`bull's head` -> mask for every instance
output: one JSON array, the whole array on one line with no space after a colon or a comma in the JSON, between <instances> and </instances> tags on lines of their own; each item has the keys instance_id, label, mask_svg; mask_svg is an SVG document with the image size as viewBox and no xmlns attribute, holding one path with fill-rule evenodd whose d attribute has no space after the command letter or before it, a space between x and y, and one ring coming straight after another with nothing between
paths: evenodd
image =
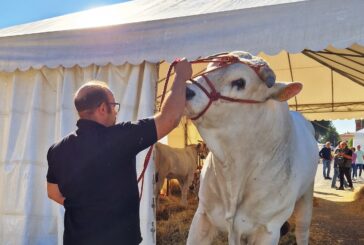
<instances>
[{"instance_id":1,"label":"bull's head","mask_svg":"<svg viewBox=\"0 0 364 245\"><path fill-rule=\"evenodd\" d=\"M202 159L205 159L209 152L209 150L207 146L204 142L199 140L199 142L196 147L197 149L198 156Z\"/></svg>"},{"instance_id":2,"label":"bull's head","mask_svg":"<svg viewBox=\"0 0 364 245\"><path fill-rule=\"evenodd\" d=\"M296 95L302 89L302 85L298 83L282 84L284 83L275 83L275 74L266 61L259 57L254 56L246 52L236 51L225 55L230 62L224 62L220 55L216 58L216 62L212 62L208 65L205 75L197 77L194 82L187 85L186 92L186 113L188 117L195 119L200 117L204 118L211 116L216 120L225 116L231 116L226 114L231 110L226 107L232 107L236 108L236 104L243 103L245 108L252 106L246 104L262 104L271 99L279 101L285 101Z\"/></svg>"}]
</instances>

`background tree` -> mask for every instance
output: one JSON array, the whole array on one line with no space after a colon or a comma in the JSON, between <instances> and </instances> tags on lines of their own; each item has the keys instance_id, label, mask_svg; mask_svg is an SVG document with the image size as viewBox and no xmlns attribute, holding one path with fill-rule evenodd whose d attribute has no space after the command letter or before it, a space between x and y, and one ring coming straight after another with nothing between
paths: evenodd
<instances>
[{"instance_id":1,"label":"background tree","mask_svg":"<svg viewBox=\"0 0 364 245\"><path fill-rule=\"evenodd\" d=\"M337 132L335 127L330 127L329 129L323 137L321 143L324 143L328 141L332 143L333 146L336 146L338 143L340 139L338 132Z\"/></svg>"},{"instance_id":2,"label":"background tree","mask_svg":"<svg viewBox=\"0 0 364 245\"><path fill-rule=\"evenodd\" d=\"M339 135L336 129L333 125L331 121L327 121L323 120L321 121L312 121L312 123L315 129L315 136L317 141L321 143L326 143L324 142L330 141L335 147L340 139Z\"/></svg>"}]
</instances>

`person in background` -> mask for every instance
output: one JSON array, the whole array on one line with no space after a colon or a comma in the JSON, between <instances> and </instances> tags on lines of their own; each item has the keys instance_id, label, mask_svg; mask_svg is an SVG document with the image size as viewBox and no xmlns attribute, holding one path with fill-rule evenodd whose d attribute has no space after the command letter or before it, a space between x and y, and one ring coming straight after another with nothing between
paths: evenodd
<instances>
[{"instance_id":1,"label":"person in background","mask_svg":"<svg viewBox=\"0 0 364 245\"><path fill-rule=\"evenodd\" d=\"M339 168L338 164L339 158L337 154L340 148L341 141L339 141L337 146L336 147L334 151L334 172L331 185L331 188L335 188L335 189L337 188L336 183L337 179L339 175Z\"/></svg>"},{"instance_id":2,"label":"person in background","mask_svg":"<svg viewBox=\"0 0 364 245\"><path fill-rule=\"evenodd\" d=\"M185 93L186 81L191 78L192 72L191 64L183 59L175 65L176 75L171 90L162 106L162 110L153 116L135 121L116 123L116 117L119 110L120 104L116 102L112 92L103 81L91 81L80 87L74 98L74 103L80 118L77 122L78 129L50 147L47 156L48 163L47 182L48 197L61 205L65 207L63 245L138 245L142 240L140 229L139 208L139 194L136 167L136 155L166 135L178 125L183 113L185 105Z\"/></svg>"},{"instance_id":3,"label":"person in background","mask_svg":"<svg viewBox=\"0 0 364 245\"><path fill-rule=\"evenodd\" d=\"M356 157L356 155L355 151L356 151L355 147L353 147L351 148L352 154L352 159L351 163L352 162L351 166L352 180L354 182L356 181L357 175Z\"/></svg>"},{"instance_id":4,"label":"person in background","mask_svg":"<svg viewBox=\"0 0 364 245\"><path fill-rule=\"evenodd\" d=\"M330 142L326 142L325 147L324 147L320 150L319 155L322 159L323 165L323 177L326 179L331 179L330 175L331 165L332 156L331 149L331 144Z\"/></svg>"},{"instance_id":5,"label":"person in background","mask_svg":"<svg viewBox=\"0 0 364 245\"><path fill-rule=\"evenodd\" d=\"M364 153L361 149L361 145L357 145L357 149L355 153L356 153L356 165L358 170L359 168L359 177L362 181L362 177L361 176L364 164Z\"/></svg>"},{"instance_id":6,"label":"person in background","mask_svg":"<svg viewBox=\"0 0 364 245\"><path fill-rule=\"evenodd\" d=\"M347 143L345 142L341 142L339 148L336 153L335 156L338 160L339 171L340 183L340 187L336 189L339 190L344 190L344 174L347 179L349 186L352 191L354 190L353 184L351 178L350 172L352 155L352 151L347 147Z\"/></svg>"}]
</instances>

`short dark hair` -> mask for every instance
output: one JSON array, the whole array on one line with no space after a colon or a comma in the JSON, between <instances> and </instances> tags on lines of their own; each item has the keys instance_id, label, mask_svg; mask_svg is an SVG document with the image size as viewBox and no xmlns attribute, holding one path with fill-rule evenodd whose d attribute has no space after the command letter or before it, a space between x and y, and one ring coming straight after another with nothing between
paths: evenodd
<instances>
[{"instance_id":1,"label":"short dark hair","mask_svg":"<svg viewBox=\"0 0 364 245\"><path fill-rule=\"evenodd\" d=\"M76 108L78 112L82 112L88 110L94 110L104 102L107 103L108 101L107 89L108 89L107 85L104 83L93 81L89 82L84 85L78 90L74 99L74 103ZM88 89L80 96L79 94L82 89Z\"/></svg>"}]
</instances>

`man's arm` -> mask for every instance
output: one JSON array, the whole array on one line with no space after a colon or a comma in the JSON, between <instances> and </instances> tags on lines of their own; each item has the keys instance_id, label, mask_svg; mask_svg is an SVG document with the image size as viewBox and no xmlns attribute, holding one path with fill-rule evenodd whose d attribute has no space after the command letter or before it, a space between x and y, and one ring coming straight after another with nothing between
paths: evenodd
<instances>
[{"instance_id":1,"label":"man's arm","mask_svg":"<svg viewBox=\"0 0 364 245\"><path fill-rule=\"evenodd\" d=\"M51 183L47 182L47 187L48 197L54 201L62 205L64 205L64 202L65 198L60 191L58 185L56 184Z\"/></svg>"},{"instance_id":2,"label":"man's arm","mask_svg":"<svg viewBox=\"0 0 364 245\"><path fill-rule=\"evenodd\" d=\"M348 151L344 151L342 155L344 158L348 159L352 159L352 151L350 150Z\"/></svg>"},{"instance_id":3,"label":"man's arm","mask_svg":"<svg viewBox=\"0 0 364 245\"><path fill-rule=\"evenodd\" d=\"M170 92L166 97L165 101L162 106L161 111L157 113L154 117L157 131L157 138L161 139L176 127L177 127L180 120L183 114L184 109L185 105L185 97L186 81L191 78L192 74L192 68L190 63L186 59L182 59L181 61L176 64L175 69L176 75Z\"/></svg>"}]
</instances>

